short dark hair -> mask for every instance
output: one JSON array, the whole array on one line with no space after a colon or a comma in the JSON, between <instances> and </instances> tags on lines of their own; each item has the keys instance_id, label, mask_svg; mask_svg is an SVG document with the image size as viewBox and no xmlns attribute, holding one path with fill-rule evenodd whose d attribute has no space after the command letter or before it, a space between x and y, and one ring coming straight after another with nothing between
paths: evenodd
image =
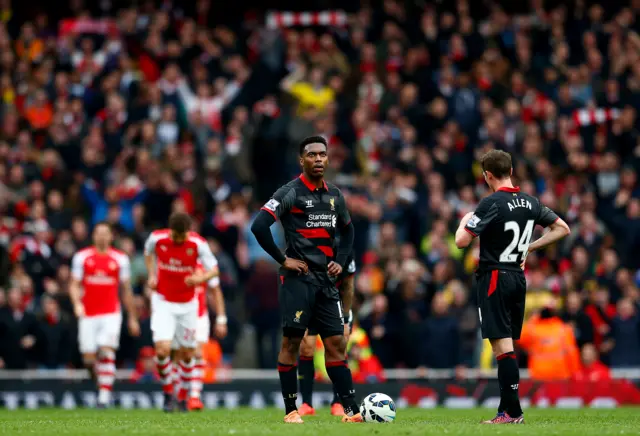
<instances>
[{"instance_id":1,"label":"short dark hair","mask_svg":"<svg viewBox=\"0 0 640 436\"><path fill-rule=\"evenodd\" d=\"M107 221L98 221L94 226L94 230L100 226L104 226L108 228L109 230L113 232L113 228L112 224Z\"/></svg>"},{"instance_id":2,"label":"short dark hair","mask_svg":"<svg viewBox=\"0 0 640 436\"><path fill-rule=\"evenodd\" d=\"M299 146L299 153L301 157L304 153L304 150L306 146L310 144L319 143L323 144L326 148L328 147L328 143L326 139L324 137L317 135L318 136L313 136L307 137L301 141L300 145Z\"/></svg>"},{"instance_id":3,"label":"short dark hair","mask_svg":"<svg viewBox=\"0 0 640 436\"><path fill-rule=\"evenodd\" d=\"M503 179L508 177L511 175L512 165L512 159L510 154L501 150L491 150L482 156L481 163L483 171L491 172L496 179Z\"/></svg>"},{"instance_id":4,"label":"short dark hair","mask_svg":"<svg viewBox=\"0 0 640 436\"><path fill-rule=\"evenodd\" d=\"M191 226L191 218L187 213L177 212L172 214L169 218L169 228L174 232L180 234L186 234L190 230Z\"/></svg>"}]
</instances>

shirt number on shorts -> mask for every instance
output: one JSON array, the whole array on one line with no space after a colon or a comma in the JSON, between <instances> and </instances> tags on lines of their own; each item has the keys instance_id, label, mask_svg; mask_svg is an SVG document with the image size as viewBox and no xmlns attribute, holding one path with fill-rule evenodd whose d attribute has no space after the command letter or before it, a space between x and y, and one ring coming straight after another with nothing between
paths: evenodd
<instances>
[{"instance_id":1,"label":"shirt number on shorts","mask_svg":"<svg viewBox=\"0 0 640 436\"><path fill-rule=\"evenodd\" d=\"M196 330L194 329L185 329L184 336L184 341L187 342L191 342L195 340L195 336Z\"/></svg>"},{"instance_id":2,"label":"shirt number on shorts","mask_svg":"<svg viewBox=\"0 0 640 436\"><path fill-rule=\"evenodd\" d=\"M528 220L522 233L520 227L516 221L506 221L504 227L505 232L509 231L513 231L513 237L510 243L500 255L499 262L513 263L518 262L518 254L513 253L515 249L524 257L528 249L532 235L534 226L534 220Z\"/></svg>"}]
</instances>

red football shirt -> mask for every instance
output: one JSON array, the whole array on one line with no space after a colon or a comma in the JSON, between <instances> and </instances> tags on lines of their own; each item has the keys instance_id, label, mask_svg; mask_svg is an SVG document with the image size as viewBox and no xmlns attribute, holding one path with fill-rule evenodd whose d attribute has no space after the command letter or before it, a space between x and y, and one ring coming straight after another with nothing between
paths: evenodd
<instances>
[{"instance_id":1,"label":"red football shirt","mask_svg":"<svg viewBox=\"0 0 640 436\"><path fill-rule=\"evenodd\" d=\"M178 245L171 240L169 229L154 231L145 242L145 255L155 255L157 272L157 292L170 302L183 303L191 301L196 296L196 287L185 285L185 279L196 272L197 264L201 263L207 272L218 266L217 261L208 244L200 235L194 232L189 232L186 241Z\"/></svg>"},{"instance_id":2,"label":"red football shirt","mask_svg":"<svg viewBox=\"0 0 640 436\"><path fill-rule=\"evenodd\" d=\"M116 313L120 311L119 284L130 280L130 261L126 254L111 247L104 253L98 252L95 247L88 247L76 253L72 260L72 277L81 282L84 291L82 300L85 310L85 316L93 316Z\"/></svg>"}]
</instances>

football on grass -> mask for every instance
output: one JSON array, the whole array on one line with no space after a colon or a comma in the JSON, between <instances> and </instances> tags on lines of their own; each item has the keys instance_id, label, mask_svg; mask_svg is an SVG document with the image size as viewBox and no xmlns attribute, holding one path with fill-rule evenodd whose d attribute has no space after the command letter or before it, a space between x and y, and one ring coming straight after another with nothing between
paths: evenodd
<instances>
[{"instance_id":1,"label":"football on grass","mask_svg":"<svg viewBox=\"0 0 640 436\"><path fill-rule=\"evenodd\" d=\"M396 416L396 407L394 402L388 395L381 393L373 393L366 396L363 401L360 408L360 412L365 422L380 423L393 422Z\"/></svg>"}]
</instances>

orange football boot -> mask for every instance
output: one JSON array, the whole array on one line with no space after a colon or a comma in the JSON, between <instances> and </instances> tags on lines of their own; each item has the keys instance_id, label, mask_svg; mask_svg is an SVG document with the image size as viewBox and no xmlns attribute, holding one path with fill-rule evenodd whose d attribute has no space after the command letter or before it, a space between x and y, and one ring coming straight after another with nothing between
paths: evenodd
<instances>
[{"instance_id":1,"label":"orange football boot","mask_svg":"<svg viewBox=\"0 0 640 436\"><path fill-rule=\"evenodd\" d=\"M188 410L193 411L199 411L203 410L204 406L200 398L196 397L190 397L188 401L187 406Z\"/></svg>"},{"instance_id":2,"label":"orange football boot","mask_svg":"<svg viewBox=\"0 0 640 436\"><path fill-rule=\"evenodd\" d=\"M357 413L352 416L346 416L346 415L342 418L342 422L345 423L363 423L364 421L360 413Z\"/></svg>"},{"instance_id":3,"label":"orange football boot","mask_svg":"<svg viewBox=\"0 0 640 436\"><path fill-rule=\"evenodd\" d=\"M316 414L315 409L308 404L304 402L298 410L299 415L302 416L312 416Z\"/></svg>"},{"instance_id":4,"label":"orange football boot","mask_svg":"<svg viewBox=\"0 0 640 436\"><path fill-rule=\"evenodd\" d=\"M300 416L299 412L296 409L288 414L284 417L284 423L300 424L304 423L304 422Z\"/></svg>"},{"instance_id":5,"label":"orange football boot","mask_svg":"<svg viewBox=\"0 0 640 436\"><path fill-rule=\"evenodd\" d=\"M333 403L331 406L331 415L336 416L343 416L345 415L343 406L339 403Z\"/></svg>"}]
</instances>

